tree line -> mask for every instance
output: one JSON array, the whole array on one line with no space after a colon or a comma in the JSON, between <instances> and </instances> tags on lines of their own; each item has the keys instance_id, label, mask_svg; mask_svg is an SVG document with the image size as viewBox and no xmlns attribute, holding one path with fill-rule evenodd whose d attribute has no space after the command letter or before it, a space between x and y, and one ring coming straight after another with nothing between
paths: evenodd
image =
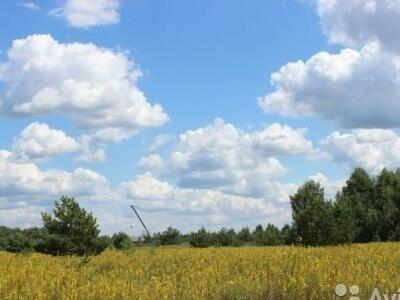
<instances>
[{"instance_id":1,"label":"tree line","mask_svg":"<svg viewBox=\"0 0 400 300\"><path fill-rule=\"evenodd\" d=\"M238 230L223 228L215 232L208 231L204 228L184 235L177 228L169 227L164 231L148 236L144 235L134 242L128 234L122 232L109 236L100 235L96 218L81 207L75 199L64 196L56 202L52 213L42 214L43 228L15 229L0 226L0 250L15 252L35 251L55 255L77 255L98 254L108 247L125 250L141 246L151 246L189 244L193 247L217 247L251 245L264 246L289 245L320 246L378 241L400 241L400 169L393 171L384 168L378 176L371 176L363 168L355 168L342 190L332 199L327 199L320 184L312 180L304 183L290 199L292 214L292 223L279 228L273 224L259 225L252 230L247 227Z\"/></svg>"}]
</instances>

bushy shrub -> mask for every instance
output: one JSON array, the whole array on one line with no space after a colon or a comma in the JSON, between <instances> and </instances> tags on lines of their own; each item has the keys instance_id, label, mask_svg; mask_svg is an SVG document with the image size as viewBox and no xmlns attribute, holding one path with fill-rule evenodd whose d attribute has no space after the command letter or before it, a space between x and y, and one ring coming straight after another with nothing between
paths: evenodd
<instances>
[{"instance_id":1,"label":"bushy shrub","mask_svg":"<svg viewBox=\"0 0 400 300\"><path fill-rule=\"evenodd\" d=\"M125 233L121 232L118 233L113 235L112 239L111 237L112 244L116 249L123 250L128 250L132 248L133 248L133 242L131 238Z\"/></svg>"}]
</instances>

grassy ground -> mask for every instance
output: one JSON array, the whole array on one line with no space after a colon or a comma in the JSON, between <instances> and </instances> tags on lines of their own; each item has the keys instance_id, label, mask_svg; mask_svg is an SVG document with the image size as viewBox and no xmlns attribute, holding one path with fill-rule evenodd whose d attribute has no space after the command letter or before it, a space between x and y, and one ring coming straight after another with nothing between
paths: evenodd
<instances>
[{"instance_id":1,"label":"grassy ground","mask_svg":"<svg viewBox=\"0 0 400 300\"><path fill-rule=\"evenodd\" d=\"M361 299L369 299L374 287L379 288L380 293L396 293L400 285L400 244L391 243L383 244L372 244L322 248L266 247L193 249L183 248L152 248L126 252L108 251L99 256L91 258L63 257L53 257L36 254L18 254L0 253L0 299L340 299L335 293L335 286L341 283L348 287L347 300L351 296L350 287L355 285L359 287ZM358 292L355 287L352 292Z\"/></svg>"}]
</instances>

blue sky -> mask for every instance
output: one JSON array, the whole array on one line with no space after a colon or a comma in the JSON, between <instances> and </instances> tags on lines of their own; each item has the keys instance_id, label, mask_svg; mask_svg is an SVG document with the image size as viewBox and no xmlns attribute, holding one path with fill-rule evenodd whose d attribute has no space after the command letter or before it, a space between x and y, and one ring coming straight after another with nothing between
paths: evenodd
<instances>
[{"instance_id":1,"label":"blue sky","mask_svg":"<svg viewBox=\"0 0 400 300\"><path fill-rule=\"evenodd\" d=\"M0 5L0 128L0 169L4 174L0 184L0 224L23 227L40 224L39 212L49 210L53 201L62 194L74 195L86 207L95 212L105 232L124 230L139 234L141 229L129 213L129 203L136 203L154 230L160 230L171 224L187 232L203 225L210 228L252 226L258 223L272 222L280 225L290 221L288 197L301 183L310 178L320 181L329 198L340 188L353 167L361 166L376 175L382 167L396 168L400 162L400 140L396 115L400 111L398 74L399 46L389 36L398 17L388 1L280 1L205 1L97 0L93 2L72 0L2 1ZM157 140L163 142L157 147L150 146Z\"/></svg>"}]
</instances>

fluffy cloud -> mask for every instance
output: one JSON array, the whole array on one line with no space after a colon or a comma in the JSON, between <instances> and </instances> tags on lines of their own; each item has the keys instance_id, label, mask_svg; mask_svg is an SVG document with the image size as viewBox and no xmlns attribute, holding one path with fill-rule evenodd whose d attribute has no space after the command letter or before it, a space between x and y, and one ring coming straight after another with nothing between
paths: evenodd
<instances>
[{"instance_id":1,"label":"fluffy cloud","mask_svg":"<svg viewBox=\"0 0 400 300\"><path fill-rule=\"evenodd\" d=\"M305 137L306 131L279 124L273 124L258 131L248 132L239 129L217 118L213 123L203 128L188 131L180 135L175 144L170 145L165 149L160 149L166 156L165 160L160 154L154 153L140 160L139 167L146 169L152 169L155 173L146 172L113 188L105 177L91 170L79 168L71 172L54 169L42 170L37 166L22 159L16 160L16 153L31 160L35 158L42 158L66 151L61 145L71 144L70 151L79 146L83 156L84 136L76 140L67 136L61 131L52 129L46 124L34 123L24 129L14 143L13 152L0 151L0 216L9 212L16 216L28 216L31 224L38 222L39 218L30 218L35 214L28 209L32 205L36 212L49 209L52 201L62 195L70 195L86 201L85 203L101 202L110 210L100 216L105 223L101 226L116 228L120 225L110 221L113 214L118 214L118 207L127 207L132 202L153 218L164 213L163 224L167 224L174 218L182 219L179 224L186 229L198 225L229 226L233 224L252 225L266 220L280 224L290 221L289 195L295 192L297 184L276 182L275 178L285 174L286 170L274 155L310 154L314 151L312 145ZM110 140L109 136L119 139L118 133L103 132L86 137L93 143L93 139L100 145ZM22 226L26 225L15 221L17 217L7 222ZM168 177L171 181L166 181L163 176Z\"/></svg>"},{"instance_id":2,"label":"fluffy cloud","mask_svg":"<svg viewBox=\"0 0 400 300\"><path fill-rule=\"evenodd\" d=\"M149 127L160 126L168 119L160 106L149 104L143 94L138 88L136 83L141 74L128 59L124 53L111 51L91 44L82 44L78 43L66 44L59 43L49 35L34 35L23 39L14 41L11 48L8 52L8 60L0 64L0 78L6 85L6 91L2 97L1 106L3 113L13 116L22 116L45 115L64 113L76 121L79 126L86 129L116 129L129 131Z\"/></svg>"},{"instance_id":3,"label":"fluffy cloud","mask_svg":"<svg viewBox=\"0 0 400 300\"><path fill-rule=\"evenodd\" d=\"M42 225L40 213L44 211L37 207L21 207L2 209L0 205L0 225L5 226L23 228L27 228L35 226L40 226Z\"/></svg>"},{"instance_id":4,"label":"fluffy cloud","mask_svg":"<svg viewBox=\"0 0 400 300\"><path fill-rule=\"evenodd\" d=\"M7 197L34 196L45 199L51 197L64 195L85 196L99 194L105 194L108 190L108 182L106 178L95 172L87 169L79 168L71 172L54 169L45 170L41 170L35 165L31 163L20 163L12 161L12 153L5 151L0 151L0 197Z\"/></svg>"},{"instance_id":5,"label":"fluffy cloud","mask_svg":"<svg viewBox=\"0 0 400 300\"><path fill-rule=\"evenodd\" d=\"M40 224L40 212L49 210L53 201L62 195L69 195L74 196L85 204L103 202L103 208L108 208L102 215L97 206L92 206L99 214L101 225L107 232L119 230L131 221L125 216L129 205L134 202L141 211L147 213L152 220L156 215L158 221L153 224L153 228L165 229L158 224L160 214L164 214L162 222L165 226L178 223L186 230L196 224L215 226L239 224L254 225L267 219L272 222L283 223L289 221L290 215L287 193L295 188L294 184L284 192L285 185L271 186L272 195L260 197L248 197L223 193L217 190L184 188L178 187L157 178L152 173L139 174L132 180L121 183L117 188L111 189L106 178L97 173L90 170L80 168L70 172L52 169L48 170L40 170L36 165L29 163L17 163L10 160L11 153L4 151L0 151L0 221L10 226L16 226L27 227ZM112 222L118 214L118 210L125 211L124 223ZM284 199L276 198L284 195Z\"/></svg>"},{"instance_id":6,"label":"fluffy cloud","mask_svg":"<svg viewBox=\"0 0 400 300\"><path fill-rule=\"evenodd\" d=\"M396 0L314 0L320 17L324 32L328 35L331 41L337 43L352 47L358 47L370 42L377 42L383 45L387 49L400 53L400 41L397 37L400 24L400 2Z\"/></svg>"},{"instance_id":7,"label":"fluffy cloud","mask_svg":"<svg viewBox=\"0 0 400 300\"><path fill-rule=\"evenodd\" d=\"M40 212L49 211L55 201L63 195L73 196L85 206L90 205L96 207L96 203L115 203L121 200L118 194L112 190L106 178L98 173L88 169L78 168L70 172L57 169L48 169L44 170L32 163L28 163L15 160L11 152L0 150L0 224L8 226L28 227L41 225L41 219Z\"/></svg>"},{"instance_id":8,"label":"fluffy cloud","mask_svg":"<svg viewBox=\"0 0 400 300\"><path fill-rule=\"evenodd\" d=\"M338 54L330 54L326 52L322 52L315 55L306 62L300 61L286 64L277 72L272 75L271 81L275 90L258 101L265 112L279 112L285 115L296 116L302 116L315 115L345 127L395 127L400 126L400 122L398 116L400 112L400 57L385 52L377 43L365 45L360 51L345 49Z\"/></svg>"},{"instance_id":9,"label":"fluffy cloud","mask_svg":"<svg viewBox=\"0 0 400 300\"><path fill-rule=\"evenodd\" d=\"M265 148L260 142L255 148L254 139L251 134L245 133L220 119L216 119L213 124L194 130L190 130L180 135L177 143L170 155L167 168L175 170L180 176L180 185L188 187L202 187L206 188L219 187L233 184L242 180L246 181L255 177L267 178L279 176L285 174L286 170L276 158L265 154L270 148L268 143Z\"/></svg>"},{"instance_id":10,"label":"fluffy cloud","mask_svg":"<svg viewBox=\"0 0 400 300\"><path fill-rule=\"evenodd\" d=\"M219 222L227 219L257 219L264 218L282 213L287 213L288 209L287 204L278 204L263 198L245 197L225 194L219 191L207 189L200 189L180 188L159 180L150 173L137 176L134 180L121 184L121 191L125 199L134 201L142 210L149 211L170 211L179 214L188 215L206 215L213 216L215 221Z\"/></svg>"},{"instance_id":11,"label":"fluffy cloud","mask_svg":"<svg viewBox=\"0 0 400 300\"><path fill-rule=\"evenodd\" d=\"M113 24L119 23L119 14L118 10L120 6L119 0L64 0L59 7L51 11L50 15L64 18L70 26L80 28L87 28L95 26Z\"/></svg>"},{"instance_id":12,"label":"fluffy cloud","mask_svg":"<svg viewBox=\"0 0 400 300\"><path fill-rule=\"evenodd\" d=\"M106 159L106 152L105 148L108 143L117 143L125 139L132 137L138 131L134 130L126 130L122 128L103 128L105 129L100 129L94 133L90 134L85 134L79 137L79 142L81 146L81 153L76 159L77 161L82 162L104 162Z\"/></svg>"},{"instance_id":13,"label":"fluffy cloud","mask_svg":"<svg viewBox=\"0 0 400 300\"><path fill-rule=\"evenodd\" d=\"M308 141L305 137L307 130L305 129L298 129L296 130L287 125L283 125L278 123L274 123L266 127L262 130L250 134L250 138L255 149L258 149L268 156L275 155L283 155L306 154L311 154L313 150L312 142Z\"/></svg>"},{"instance_id":14,"label":"fluffy cloud","mask_svg":"<svg viewBox=\"0 0 400 300\"><path fill-rule=\"evenodd\" d=\"M109 142L115 142L132 136L141 129L160 126L167 121L168 117L160 106L150 104L142 92L137 86L137 81L141 74L132 61L123 52L115 52L89 44L74 43L68 44L59 43L49 35L33 35L23 39L15 40L8 52L6 61L0 63L0 81L5 82L5 91L0 99L0 112L11 117L29 117L39 115L52 115L63 114L76 122L77 126L87 132L85 139L87 143L93 142L105 144Z\"/></svg>"},{"instance_id":15,"label":"fluffy cloud","mask_svg":"<svg viewBox=\"0 0 400 300\"><path fill-rule=\"evenodd\" d=\"M198 228L203 225L215 229L225 226L254 226L259 223L272 222L281 225L290 221L289 193L293 195L299 184L284 184L274 183L269 185L269 193L260 197L255 197L227 194L219 190L188 188L181 188L159 179L150 173L139 174L132 180L121 183L116 189L111 191L107 187L107 181L100 175L88 170L77 170L71 173L53 170L49 171L41 171L32 165L22 164L13 164L11 170L13 174L12 179L5 181L1 177L0 196L0 221L10 226L28 227L34 225L40 225L40 212L48 210L54 199L62 193L67 193L77 196L79 200L106 201L102 207L92 207L103 229L109 234L123 229L130 230L130 225L135 222L127 206L134 203L152 230L162 230L171 224L185 231ZM309 177L321 183L325 188L329 197L343 185L341 181L330 182L325 175L319 173ZM0 162L4 163L7 153L3 151ZM141 231L141 224L134 224L139 229L134 232L139 235ZM15 168L20 168L21 172L16 172ZM32 190L32 184L38 188ZM11 181L16 184L11 186ZM47 202L42 201L47 198Z\"/></svg>"},{"instance_id":16,"label":"fluffy cloud","mask_svg":"<svg viewBox=\"0 0 400 300\"><path fill-rule=\"evenodd\" d=\"M248 132L238 129L234 125L227 123L220 119L216 119L212 124L195 130L190 130L180 135L174 145L170 147L170 151L166 151L166 157L162 158L159 154L154 154L140 160L139 166L146 168L165 178L173 178L180 188L191 189L211 189L227 194L248 197L265 197L274 201L283 202L287 201L287 193L293 191L294 185L279 183L272 179L285 175L287 170L280 162L277 157L283 155L294 155L299 154L312 156L315 152L312 143L306 139L306 129L294 129L286 125L272 124L258 131Z\"/></svg>"},{"instance_id":17,"label":"fluffy cloud","mask_svg":"<svg viewBox=\"0 0 400 300\"><path fill-rule=\"evenodd\" d=\"M400 111L400 44L398 40L396 28L400 27L400 2L391 0L312 0L316 6L324 31L332 42L339 43L352 48L343 50L337 54L330 54L326 52L320 52L306 61L291 62L285 65L277 72L272 75L271 83L275 90L259 100L260 105L265 112L278 112L284 115L299 117L314 115L333 122L339 126L351 128L387 128L400 126L397 116Z\"/></svg>"},{"instance_id":18,"label":"fluffy cloud","mask_svg":"<svg viewBox=\"0 0 400 300\"><path fill-rule=\"evenodd\" d=\"M375 173L380 172L383 167L396 168L400 165L400 138L393 130L375 129L360 129L345 133L341 133L336 131L320 142L325 146L326 150L332 157L336 161L346 163L353 167L364 167L369 171Z\"/></svg>"},{"instance_id":19,"label":"fluffy cloud","mask_svg":"<svg viewBox=\"0 0 400 300\"><path fill-rule=\"evenodd\" d=\"M17 160L23 160L27 161L32 160L39 160L46 159L52 156L72 152L78 151L80 147L79 143L74 139L66 135L63 131L52 129L46 124L36 122L31 124L22 131L16 139L13 145L13 153Z\"/></svg>"}]
</instances>

